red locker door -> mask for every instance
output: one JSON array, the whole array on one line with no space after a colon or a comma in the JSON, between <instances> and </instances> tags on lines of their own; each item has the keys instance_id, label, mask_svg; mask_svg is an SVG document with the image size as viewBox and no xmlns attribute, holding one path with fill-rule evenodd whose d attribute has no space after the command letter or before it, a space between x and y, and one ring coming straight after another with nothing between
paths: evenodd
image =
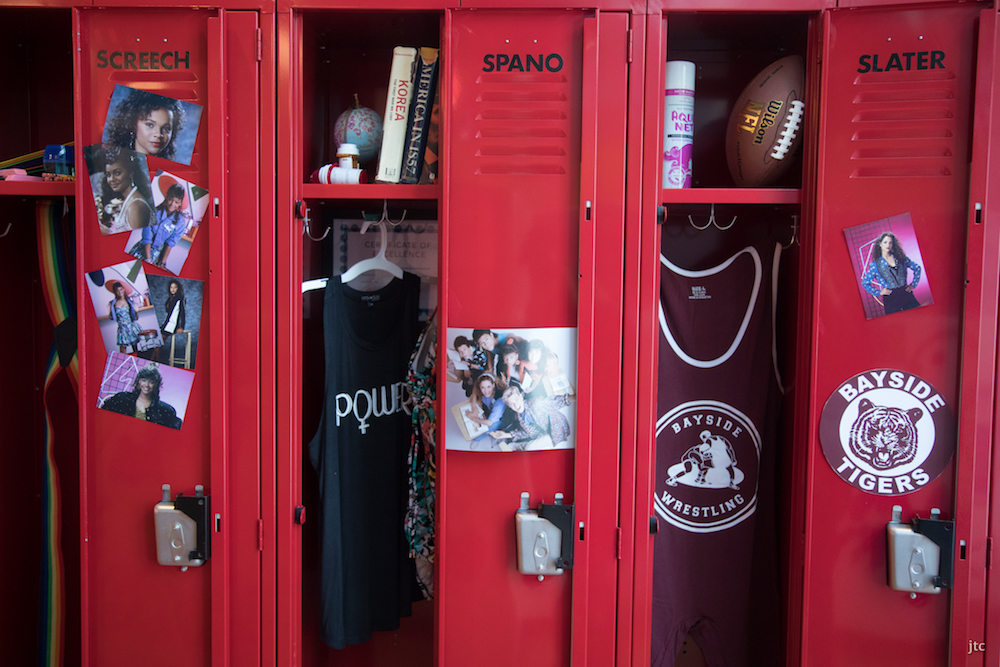
<instances>
[{"instance_id":1,"label":"red locker door","mask_svg":"<svg viewBox=\"0 0 1000 667\"><path fill-rule=\"evenodd\" d=\"M996 225L988 224L990 210L998 197L997 154L991 147L997 138L996 94L1000 89L997 65L998 27L996 8L986 8L979 16L976 98L967 225L968 230L966 300L963 336L963 364L962 393L976 398L963 402L960 421L960 437L955 514L958 524L958 538L966 542L964 557L961 548L957 565L952 618L950 656L953 665L972 665L995 664L1000 658L997 579L989 576L991 544L998 530L997 515L990 509L998 506L995 455L997 405L996 401L998 309L1000 289L1000 238Z\"/></svg>"},{"instance_id":2,"label":"red locker door","mask_svg":"<svg viewBox=\"0 0 1000 667\"><path fill-rule=\"evenodd\" d=\"M563 361L577 376L575 449L502 454L442 449L439 536L438 663L504 665L528 661L547 665L612 664L614 608L617 585L618 431L621 388L622 236L625 220L625 125L628 91L627 14L556 11L482 11L454 11L450 33L453 94L448 103L449 148L445 186L447 237L444 253L443 324L447 331L484 328L502 331L552 327L575 328L578 348ZM530 492L532 508L562 492L576 508L572 539L575 547L575 568L562 576L533 577L516 571L513 512L522 491ZM530 67L528 55L543 66Z\"/></svg>"},{"instance_id":3,"label":"red locker door","mask_svg":"<svg viewBox=\"0 0 1000 667\"><path fill-rule=\"evenodd\" d=\"M827 15L822 71L812 336L802 641L802 664L899 664L937 666L948 663L951 602L959 623L963 600L958 589L935 595L894 590L886 584L886 529L894 505L901 505L904 523L940 507L943 519L960 519L956 533L974 550L984 546L955 508L955 424L947 419L948 412L958 416L965 288L966 227L978 5L941 5L906 8L834 10ZM891 289L862 277L870 268L885 276L876 242L889 230L922 272L914 294L920 307L893 313ZM898 432L877 424L874 409L894 409ZM981 444L967 451L963 446L956 459L961 467L980 455ZM891 430L900 438L891 454L879 444ZM962 395L962 409L976 400L974 392ZM953 647L969 638L952 637Z\"/></svg>"},{"instance_id":4,"label":"red locker door","mask_svg":"<svg viewBox=\"0 0 1000 667\"><path fill-rule=\"evenodd\" d=\"M190 224L161 267L129 256L133 233L102 234L91 182L100 189L103 169L96 168L93 182L79 150L77 196L79 340L80 346L82 655L84 665L165 664L260 664L261 656L260 457L261 453L260 378L261 339L259 254L261 191L260 161L271 156L260 144L258 62L260 51L258 13L202 9L160 9L147 7L75 11L75 45L78 148L100 144L117 85L144 90L185 103L186 125L174 134L176 151L168 157L150 152L145 158L154 204L164 197L167 184L187 182L184 208L201 224ZM169 428L98 408L120 374L124 391L136 372L152 360L148 349L126 347L123 355L113 336L109 344L104 277L148 289L148 298L137 301L137 312L158 328L157 283L166 289L175 276L185 285L187 340L191 349L183 360L168 360L159 354L160 400L169 401L180 421ZM158 565L153 515L163 484L171 484L171 497L193 495L198 484L211 499L207 528L212 552L203 566L186 569Z\"/></svg>"}]
</instances>

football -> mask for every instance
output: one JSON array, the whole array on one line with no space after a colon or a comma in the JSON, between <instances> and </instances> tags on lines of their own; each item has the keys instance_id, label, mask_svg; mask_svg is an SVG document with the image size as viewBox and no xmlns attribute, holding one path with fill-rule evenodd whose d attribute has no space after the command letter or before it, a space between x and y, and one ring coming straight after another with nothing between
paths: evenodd
<instances>
[{"instance_id":1,"label":"football","mask_svg":"<svg viewBox=\"0 0 1000 667\"><path fill-rule=\"evenodd\" d=\"M760 72L743 90L731 112L726 133L726 156L729 170L736 184L742 187L762 187L774 183L790 166L792 156L801 144L804 103L804 62L800 56L788 56L773 63Z\"/></svg>"}]
</instances>

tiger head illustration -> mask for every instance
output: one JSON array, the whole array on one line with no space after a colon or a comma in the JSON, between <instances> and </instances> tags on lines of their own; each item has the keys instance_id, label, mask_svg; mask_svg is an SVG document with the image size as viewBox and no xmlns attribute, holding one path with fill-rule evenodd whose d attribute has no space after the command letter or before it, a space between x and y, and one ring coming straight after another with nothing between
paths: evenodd
<instances>
[{"instance_id":1,"label":"tiger head illustration","mask_svg":"<svg viewBox=\"0 0 1000 667\"><path fill-rule=\"evenodd\" d=\"M852 426L850 434L850 447L854 454L878 470L885 470L909 463L915 458L917 451L917 432L915 424L923 415L923 410L918 407L905 410L899 408L875 406L870 400L863 398L859 404L859 415Z\"/></svg>"}]
</instances>

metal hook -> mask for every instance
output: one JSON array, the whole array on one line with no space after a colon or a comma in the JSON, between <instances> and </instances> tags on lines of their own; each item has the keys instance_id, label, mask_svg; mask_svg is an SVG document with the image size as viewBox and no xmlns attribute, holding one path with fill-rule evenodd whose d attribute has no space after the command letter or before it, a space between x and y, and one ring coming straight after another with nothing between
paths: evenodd
<instances>
[{"instance_id":1,"label":"metal hook","mask_svg":"<svg viewBox=\"0 0 1000 667\"><path fill-rule=\"evenodd\" d=\"M706 229L713 224L714 220L714 212L713 216L709 218L709 221L703 226L699 226L694 223L693 219L690 214L688 216L690 224L697 230L702 231Z\"/></svg>"},{"instance_id":2,"label":"metal hook","mask_svg":"<svg viewBox=\"0 0 1000 667\"><path fill-rule=\"evenodd\" d=\"M406 209L403 210L402 217L397 221L393 221L388 218L387 200L383 200L383 210L381 218L378 223L385 222L393 226L397 226L401 224L405 219L407 211Z\"/></svg>"},{"instance_id":3,"label":"metal hook","mask_svg":"<svg viewBox=\"0 0 1000 667\"><path fill-rule=\"evenodd\" d=\"M311 222L309 215L309 207L308 209L301 200L296 203L296 213L303 221L303 234L307 236L312 240L318 242L324 240L330 232L330 227L327 228L322 236L318 237L313 236L309 227L309 223Z\"/></svg>"},{"instance_id":4,"label":"metal hook","mask_svg":"<svg viewBox=\"0 0 1000 667\"><path fill-rule=\"evenodd\" d=\"M707 229L711 225L715 225L717 229L724 231L729 229L736 223L737 216L734 216L731 222L725 227L719 225L716 218L714 208L714 203L712 203L710 214L708 221L705 225L700 227L694 223L692 216L688 215L689 220L692 226L699 231Z\"/></svg>"},{"instance_id":5,"label":"metal hook","mask_svg":"<svg viewBox=\"0 0 1000 667\"><path fill-rule=\"evenodd\" d=\"M365 220L365 221L361 228L361 233L363 234L368 230L370 226L386 223L395 227L401 224L405 219L407 212L406 208L403 210L402 217L397 221L393 221L388 218L387 200L383 199L383 209L381 218L376 221ZM361 212L364 218L364 211Z\"/></svg>"},{"instance_id":6,"label":"metal hook","mask_svg":"<svg viewBox=\"0 0 1000 667\"><path fill-rule=\"evenodd\" d=\"M723 227L719 225L715 219L714 208L714 202L712 205L711 218L711 222L720 230L724 231L729 229L736 223L737 216L734 216L731 222L727 226Z\"/></svg>"},{"instance_id":7,"label":"metal hook","mask_svg":"<svg viewBox=\"0 0 1000 667\"><path fill-rule=\"evenodd\" d=\"M787 245L782 245L782 250L785 250L796 244L797 240L798 222L798 215L791 215L793 220L791 230L792 232L791 239Z\"/></svg>"},{"instance_id":8,"label":"metal hook","mask_svg":"<svg viewBox=\"0 0 1000 667\"><path fill-rule=\"evenodd\" d=\"M12 226L12 222L8 222L7 228L6 229L3 234L0 234L0 238L2 238L6 236L9 232Z\"/></svg>"}]
</instances>

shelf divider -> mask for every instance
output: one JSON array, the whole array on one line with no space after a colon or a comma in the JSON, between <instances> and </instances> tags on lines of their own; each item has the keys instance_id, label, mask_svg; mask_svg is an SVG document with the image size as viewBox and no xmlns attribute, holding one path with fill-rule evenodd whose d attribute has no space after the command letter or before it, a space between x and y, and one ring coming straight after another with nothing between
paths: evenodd
<instances>
[{"instance_id":1,"label":"shelf divider","mask_svg":"<svg viewBox=\"0 0 1000 667\"><path fill-rule=\"evenodd\" d=\"M365 184L327 184L305 183L302 187L302 196L306 199L336 199L349 200L380 199L437 200L441 191L439 185L435 184L412 185L408 184L385 184L381 183Z\"/></svg>"},{"instance_id":2,"label":"shelf divider","mask_svg":"<svg viewBox=\"0 0 1000 667\"><path fill-rule=\"evenodd\" d=\"M0 195L29 196L58 197L75 197L75 181L28 181L0 180Z\"/></svg>"},{"instance_id":3,"label":"shelf divider","mask_svg":"<svg viewBox=\"0 0 1000 667\"><path fill-rule=\"evenodd\" d=\"M737 204L801 204L801 190L797 188L685 188L683 189L662 189L661 202L665 204L674 203Z\"/></svg>"}]
</instances>

